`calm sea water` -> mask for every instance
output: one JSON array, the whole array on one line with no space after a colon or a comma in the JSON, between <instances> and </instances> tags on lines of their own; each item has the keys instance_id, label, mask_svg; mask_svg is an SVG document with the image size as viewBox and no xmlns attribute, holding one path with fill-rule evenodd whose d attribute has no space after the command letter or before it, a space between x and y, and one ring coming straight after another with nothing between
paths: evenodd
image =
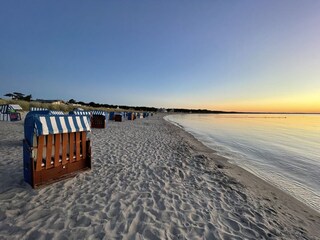
<instances>
[{"instance_id":1,"label":"calm sea water","mask_svg":"<svg viewBox=\"0 0 320 240\"><path fill-rule=\"evenodd\" d=\"M227 158L232 162L238 165L302 201L314 209L320 212L320 115L276 115L272 114L268 115L254 114L250 115L240 114L178 114L165 117L168 121L175 123L189 132L206 145L215 150L221 155Z\"/></svg>"}]
</instances>

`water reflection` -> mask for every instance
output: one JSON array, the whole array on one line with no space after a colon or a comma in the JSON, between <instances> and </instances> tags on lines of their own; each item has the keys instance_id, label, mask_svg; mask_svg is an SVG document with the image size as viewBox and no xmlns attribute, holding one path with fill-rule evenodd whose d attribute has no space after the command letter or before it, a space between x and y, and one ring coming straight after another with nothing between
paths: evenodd
<instances>
[{"instance_id":1,"label":"water reflection","mask_svg":"<svg viewBox=\"0 0 320 240\"><path fill-rule=\"evenodd\" d=\"M288 192L295 197L305 202L320 212L320 115L248 114L178 114L169 116L168 119L179 124L205 144L237 164L248 170L278 187Z\"/></svg>"}]
</instances>

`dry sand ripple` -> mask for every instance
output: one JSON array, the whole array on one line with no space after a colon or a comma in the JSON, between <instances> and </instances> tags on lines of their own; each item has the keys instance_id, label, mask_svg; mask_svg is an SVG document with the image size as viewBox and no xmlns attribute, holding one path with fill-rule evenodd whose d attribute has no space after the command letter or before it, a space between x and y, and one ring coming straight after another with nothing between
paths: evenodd
<instances>
[{"instance_id":1,"label":"dry sand ripple","mask_svg":"<svg viewBox=\"0 0 320 240\"><path fill-rule=\"evenodd\" d=\"M119 123L110 121L106 129L93 129L91 136L93 143L93 171L80 174L74 178L56 183L38 190L34 190L24 183L22 173L22 153L23 123L12 123L0 122L1 135L0 146L0 204L0 239L7 239L180 239L316 239L320 234L318 227L320 223L319 214L243 170L227 163L184 131L168 123L159 114L148 119L140 119Z\"/></svg>"}]
</instances>

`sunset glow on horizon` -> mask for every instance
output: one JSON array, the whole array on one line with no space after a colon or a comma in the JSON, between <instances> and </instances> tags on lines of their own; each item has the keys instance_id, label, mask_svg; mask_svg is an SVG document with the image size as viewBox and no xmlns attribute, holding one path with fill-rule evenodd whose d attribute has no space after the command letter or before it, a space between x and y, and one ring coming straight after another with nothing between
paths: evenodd
<instances>
[{"instance_id":1,"label":"sunset glow on horizon","mask_svg":"<svg viewBox=\"0 0 320 240\"><path fill-rule=\"evenodd\" d=\"M256 112L278 112L285 113L283 112L294 113L320 113L320 92L318 93L311 94L307 94L304 96L298 96L278 98L268 99L260 99L248 101L240 101L236 103L224 104L226 103L220 105L218 104L211 106L209 105L205 108L212 109L222 110L229 111Z\"/></svg>"}]
</instances>

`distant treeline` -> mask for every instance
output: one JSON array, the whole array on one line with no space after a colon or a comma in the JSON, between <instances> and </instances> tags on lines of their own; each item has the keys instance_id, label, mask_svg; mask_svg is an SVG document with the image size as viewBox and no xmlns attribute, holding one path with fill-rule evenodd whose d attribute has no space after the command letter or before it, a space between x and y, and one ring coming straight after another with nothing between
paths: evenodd
<instances>
[{"instance_id":1,"label":"distant treeline","mask_svg":"<svg viewBox=\"0 0 320 240\"><path fill-rule=\"evenodd\" d=\"M114 109L119 108L125 110L145 111L152 112L157 112L159 109L157 108L153 107L139 106L116 105L108 104L102 104L93 102L87 103L81 101L77 101L73 99L71 99L67 102L70 104L78 104L84 106L98 108L109 108ZM165 109L167 110L167 112L188 113L200 113L207 114L232 113L236 113L238 112L228 111L219 111L215 110L199 109L194 109L174 108ZM164 109L160 109L161 111L162 110Z\"/></svg>"},{"instance_id":2,"label":"distant treeline","mask_svg":"<svg viewBox=\"0 0 320 240\"><path fill-rule=\"evenodd\" d=\"M168 109L169 112L174 111L174 112L187 113L202 113L207 114L211 113L210 114L214 113L218 114L219 113L234 113L232 112L218 111L214 110L200 109L189 109L175 108L173 109Z\"/></svg>"},{"instance_id":3,"label":"distant treeline","mask_svg":"<svg viewBox=\"0 0 320 240\"><path fill-rule=\"evenodd\" d=\"M115 109L117 108L125 110L132 110L141 111L156 112L157 110L157 108L153 107L135 106L118 105L106 104L102 104L93 102L87 103L80 101L76 102L75 100L74 102L69 100L68 104L69 103L72 103L82 105L80 106L85 106L97 108L106 108Z\"/></svg>"},{"instance_id":4,"label":"distant treeline","mask_svg":"<svg viewBox=\"0 0 320 240\"><path fill-rule=\"evenodd\" d=\"M72 99L71 98L68 102L68 103L79 104L83 106L85 106L97 108L118 108L125 110L145 111L150 112L154 112L158 111L158 108L153 107L139 106L130 106L122 105L102 104L93 102L87 103L80 101L76 101ZM171 108L166 110L169 112L188 113L231 113L233 112L215 111L204 109L191 109L175 108Z\"/></svg>"}]
</instances>

